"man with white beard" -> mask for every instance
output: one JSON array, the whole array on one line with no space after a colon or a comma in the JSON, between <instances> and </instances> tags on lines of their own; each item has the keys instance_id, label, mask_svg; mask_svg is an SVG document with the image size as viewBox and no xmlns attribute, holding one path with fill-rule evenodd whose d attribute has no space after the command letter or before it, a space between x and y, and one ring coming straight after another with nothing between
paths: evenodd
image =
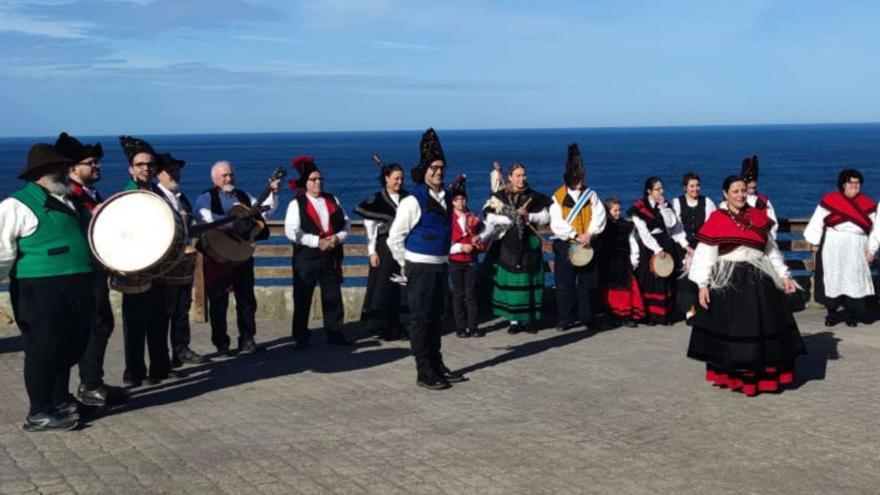
<instances>
[{"instance_id":1,"label":"man with white beard","mask_svg":"<svg viewBox=\"0 0 880 495\"><path fill-rule=\"evenodd\" d=\"M11 276L12 282L10 291L17 323L22 332L25 349L24 375L30 406L24 427L29 431L64 431L76 428L79 420L78 405L69 392L70 369L81 357L89 336L93 315L93 265L88 243L83 235L87 217L81 209L67 197L66 176L72 161L50 144L39 143L29 150L27 165L18 177L27 183L0 203L0 279Z\"/></svg>"},{"instance_id":2,"label":"man with white beard","mask_svg":"<svg viewBox=\"0 0 880 495\"><path fill-rule=\"evenodd\" d=\"M256 331L255 316L257 306L254 290L254 261L252 257L245 262L231 267L204 255L205 287L209 300L210 323L212 330L212 342L221 354L230 354L230 339L227 333L227 324L226 315L230 290L234 292L236 303L236 312L239 335L238 354L250 354L260 350L254 339ZM197 197L194 207L196 220L201 223L208 223L223 219L233 206L241 204L249 208L257 201L254 197L235 187L235 174L232 165L227 161L218 161L212 166L211 176L214 186ZM271 193L261 205L269 209L263 213L263 218L267 218L277 209L280 180L273 180L269 186ZM238 222L221 227L234 232L238 230L250 230L250 226L246 225L239 226Z\"/></svg>"}]
</instances>

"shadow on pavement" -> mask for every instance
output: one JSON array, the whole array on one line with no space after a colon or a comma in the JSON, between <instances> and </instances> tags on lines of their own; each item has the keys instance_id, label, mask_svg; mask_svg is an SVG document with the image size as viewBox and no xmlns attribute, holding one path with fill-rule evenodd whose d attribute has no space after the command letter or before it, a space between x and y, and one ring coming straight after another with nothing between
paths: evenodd
<instances>
[{"instance_id":1,"label":"shadow on pavement","mask_svg":"<svg viewBox=\"0 0 880 495\"><path fill-rule=\"evenodd\" d=\"M21 351L24 349L23 344L23 338L19 335L10 337L0 338L0 353L8 353Z\"/></svg>"},{"instance_id":2,"label":"shadow on pavement","mask_svg":"<svg viewBox=\"0 0 880 495\"><path fill-rule=\"evenodd\" d=\"M804 342L807 349L807 354L799 358L796 364L797 368L794 389L799 388L810 381L817 380L824 380L826 373L828 361L840 359L838 351L838 345L841 339L837 338L834 333L826 331L818 333L804 336Z\"/></svg>"}]
</instances>

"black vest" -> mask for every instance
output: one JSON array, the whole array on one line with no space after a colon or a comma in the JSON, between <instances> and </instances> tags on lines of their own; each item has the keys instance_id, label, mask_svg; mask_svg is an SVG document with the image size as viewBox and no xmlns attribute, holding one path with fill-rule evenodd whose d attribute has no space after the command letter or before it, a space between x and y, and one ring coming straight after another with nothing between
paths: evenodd
<instances>
[{"instance_id":1,"label":"black vest","mask_svg":"<svg viewBox=\"0 0 880 495\"><path fill-rule=\"evenodd\" d=\"M211 211L216 215L225 215L227 212L223 210L219 194L219 188L213 187L203 192L210 194L211 200ZM251 200L247 193L236 188L232 192L236 197L239 203L249 208L253 207ZM270 235L270 230L267 223L265 227L255 236L254 240L266 240ZM189 205L188 199L185 204ZM183 200L180 201L183 205ZM191 212L191 207L188 208Z\"/></svg>"},{"instance_id":2,"label":"black vest","mask_svg":"<svg viewBox=\"0 0 880 495\"><path fill-rule=\"evenodd\" d=\"M698 230L706 221L705 215L706 199L703 195L698 196L698 201L696 206L690 207L687 202L686 198L683 194L679 199L681 221L685 232L687 241L690 247L695 248L698 243L694 237Z\"/></svg>"},{"instance_id":3,"label":"black vest","mask_svg":"<svg viewBox=\"0 0 880 495\"><path fill-rule=\"evenodd\" d=\"M343 256L343 249L341 245L330 251L323 252L318 249L299 244L294 244L294 260L309 260L327 256L336 256L340 261ZM320 236L321 232L319 227L308 213L308 205L309 201L306 194L297 195L296 200L298 205L300 221L300 229L307 233ZM330 214L329 221L330 230L334 234L343 230L345 226L345 216L343 211L332 194L326 193L322 193L320 197L329 200L335 206L335 210Z\"/></svg>"}]
</instances>

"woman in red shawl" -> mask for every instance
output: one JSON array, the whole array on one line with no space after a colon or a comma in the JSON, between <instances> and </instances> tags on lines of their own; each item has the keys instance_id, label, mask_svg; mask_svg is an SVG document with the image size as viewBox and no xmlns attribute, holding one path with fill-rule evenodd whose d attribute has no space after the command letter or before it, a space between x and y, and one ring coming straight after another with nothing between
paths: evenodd
<instances>
[{"instance_id":1,"label":"woman in red shawl","mask_svg":"<svg viewBox=\"0 0 880 495\"><path fill-rule=\"evenodd\" d=\"M728 176L722 184L727 208L714 211L696 235L698 242L689 270L689 279L699 286L698 303L688 350L688 357L706 362L706 379L715 385L752 396L762 392L778 392L784 386L792 383L794 378L794 362L797 356L805 353L805 347L792 313L785 301L784 293L794 293L796 286L770 232L774 224L765 210L748 206L746 181L739 176Z\"/></svg>"}]
</instances>

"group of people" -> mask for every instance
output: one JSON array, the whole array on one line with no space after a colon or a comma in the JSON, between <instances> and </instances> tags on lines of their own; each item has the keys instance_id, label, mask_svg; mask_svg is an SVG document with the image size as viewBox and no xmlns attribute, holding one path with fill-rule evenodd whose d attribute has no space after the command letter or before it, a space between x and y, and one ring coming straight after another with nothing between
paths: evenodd
<instances>
[{"instance_id":1,"label":"group of people","mask_svg":"<svg viewBox=\"0 0 880 495\"><path fill-rule=\"evenodd\" d=\"M421 138L419 163L410 171L412 187L404 190L404 167L379 161L381 188L353 210L364 219L370 269L362 316L386 340L408 337L415 360L417 385L435 391L469 379L446 366L441 351L441 336L450 282L455 333L460 337L483 337L478 319L477 290L480 283L491 283L492 312L509 322L508 333L535 332L543 315L545 267L542 228L551 231L558 331L584 326L595 330L599 309L626 326L668 324L681 314L693 328L687 356L706 362L706 378L714 384L751 395L780 389L793 381L794 360L806 350L785 297L797 289L775 242L777 223L770 199L757 193L758 159L746 158L739 174L725 178L720 205L700 193L700 176L691 172L682 179L683 194L668 203L661 179L648 177L641 197L624 213L620 200L590 190L578 145L569 145L562 185L549 197L530 189L524 164L512 163L505 178L497 161L491 176L493 193L478 215L469 209L466 179L460 175L446 188L446 158L437 133L429 128ZM103 360L114 322L107 281L122 277L101 265L91 251L86 227L104 202L95 185L101 179L102 144L87 145L63 132L54 144L34 144L19 178L26 184L0 204L0 278L10 275L12 305L25 342L25 383L31 404L24 427L32 431L73 429L79 422L79 403L99 406L128 399L125 389L104 383ZM344 346L352 344L343 332L342 264L351 221L337 197L324 190L324 176L311 155L292 159L298 178L289 182L295 194L287 209L283 232L294 245L292 334L297 352L307 350L312 336L308 326L314 289L320 285L324 328L329 344ZM853 326L873 290L869 265L880 243L874 223L876 204L859 192L864 179L857 170L843 170L837 192L826 194L804 233L807 241L820 247L817 267L821 296L829 308L828 326L843 320ZM269 236L265 222L279 207L280 179L274 176L259 199L236 187L233 165L221 160L211 167L212 185L191 203L179 188L185 162L155 149L143 140L123 135L119 141L127 158L131 179L124 190L149 191L164 199L186 225L211 227L250 243ZM175 367L207 360L189 347L192 284L155 277L141 290L123 291L124 381L130 388L167 379ZM256 340L253 256L231 263L198 242L205 255L203 264L213 344L220 354L250 354L262 350ZM235 293L238 346L232 350L226 318L229 293ZM80 383L75 399L69 392L70 372L79 363ZM231 211L243 205L248 213L232 218ZM407 326L402 325L402 311L409 311Z\"/></svg>"}]
</instances>

